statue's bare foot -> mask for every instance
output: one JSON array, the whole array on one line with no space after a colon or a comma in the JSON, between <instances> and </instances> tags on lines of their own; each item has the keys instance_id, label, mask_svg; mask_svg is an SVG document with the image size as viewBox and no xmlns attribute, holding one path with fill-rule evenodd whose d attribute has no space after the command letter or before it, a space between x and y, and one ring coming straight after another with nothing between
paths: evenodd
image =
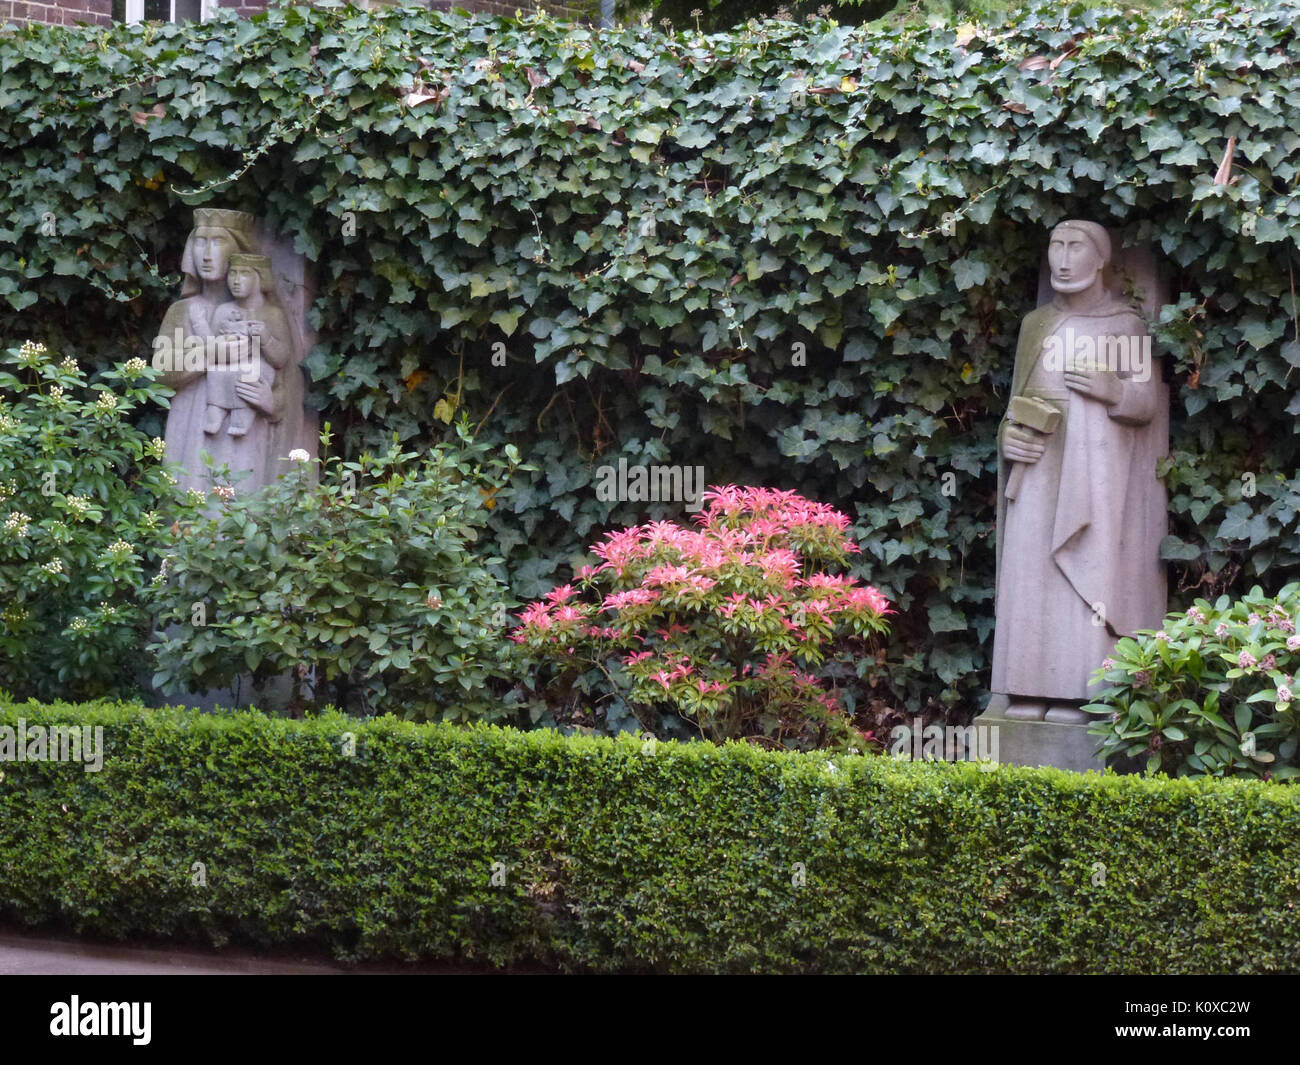
<instances>
[{"instance_id":1,"label":"statue's bare foot","mask_svg":"<svg viewBox=\"0 0 1300 1065\"><path fill-rule=\"evenodd\" d=\"M1093 720L1092 716L1074 705L1068 704L1054 704L1046 710L1045 720L1050 722L1074 724L1087 724Z\"/></svg>"},{"instance_id":2,"label":"statue's bare foot","mask_svg":"<svg viewBox=\"0 0 1300 1065\"><path fill-rule=\"evenodd\" d=\"M1021 720L1042 721L1047 710L1046 704L1023 701L1011 701L1004 713L1007 718Z\"/></svg>"}]
</instances>

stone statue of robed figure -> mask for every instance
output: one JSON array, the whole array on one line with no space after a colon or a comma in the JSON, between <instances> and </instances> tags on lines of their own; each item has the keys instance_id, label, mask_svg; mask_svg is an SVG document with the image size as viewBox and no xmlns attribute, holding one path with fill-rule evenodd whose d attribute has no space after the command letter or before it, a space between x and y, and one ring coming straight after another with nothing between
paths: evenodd
<instances>
[{"instance_id":1,"label":"stone statue of robed figure","mask_svg":"<svg viewBox=\"0 0 1300 1065\"><path fill-rule=\"evenodd\" d=\"M1053 300L1025 318L1017 345L1008 413L999 428L996 615L991 688L1007 697L1006 718L1078 724L1091 719L1078 707L1089 699L1093 674L1121 636L1142 628L1157 628L1166 611L1166 583L1158 547L1166 532L1166 493L1157 475L1157 462L1168 450L1168 391L1152 353L1150 333L1135 306L1104 283L1104 271L1112 257L1111 239L1104 227L1088 221L1065 221L1053 228L1048 255Z\"/></svg>"}]
</instances>

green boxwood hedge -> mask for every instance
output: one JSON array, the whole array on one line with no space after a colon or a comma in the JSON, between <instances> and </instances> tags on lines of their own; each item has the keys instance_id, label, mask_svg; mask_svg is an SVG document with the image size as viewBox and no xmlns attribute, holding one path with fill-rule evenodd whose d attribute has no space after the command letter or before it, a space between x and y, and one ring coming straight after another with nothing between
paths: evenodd
<instances>
[{"instance_id":1,"label":"green boxwood hedge","mask_svg":"<svg viewBox=\"0 0 1300 1065\"><path fill-rule=\"evenodd\" d=\"M47 705L0 706L0 726L78 722L104 728L106 759L100 773L57 762L0 763L0 918L110 937L171 937L282 946L326 946L342 957L464 958L598 970L945 972L1271 972L1300 970L1300 791L1259 782L1167 780L1005 767L997 769L757 751L750 746L646 745L638 741L326 716L306 722L111 704Z\"/></svg>"},{"instance_id":2,"label":"green boxwood hedge","mask_svg":"<svg viewBox=\"0 0 1300 1065\"><path fill-rule=\"evenodd\" d=\"M1203 1L1160 12L1090 8L1047 0L990 27L858 27L770 20L712 36L634 26L605 32L537 17L491 21L406 8L367 12L327 3L199 23L0 31L0 339L31 336L100 364L145 353L178 288L178 262L194 204L233 206L261 212L317 265L313 392L352 450L446 433L443 416L467 414L494 447L513 441L537 470L493 516L493 552L505 556L516 595L541 594L602 527L661 516L672 507L600 501L593 487L600 464L703 464L708 479L793 488L849 512L866 547L858 572L901 606L891 650L896 701L971 709L979 702L992 624L994 431L1004 410L1017 324L1033 305L1046 227L1065 216L1091 217L1153 247L1172 275L1173 300L1158 331L1173 372L1171 586L1189 596L1284 582L1300 573L1300 406L1288 377L1300 363L1297 249L1300 245L1300 4ZM1232 181L1214 181L1231 139Z\"/></svg>"}]
</instances>

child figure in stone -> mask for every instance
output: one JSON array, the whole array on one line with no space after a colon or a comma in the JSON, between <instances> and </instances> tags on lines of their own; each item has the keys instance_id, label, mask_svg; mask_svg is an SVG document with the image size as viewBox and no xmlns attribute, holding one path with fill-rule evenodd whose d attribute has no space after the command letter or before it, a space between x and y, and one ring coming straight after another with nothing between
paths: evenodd
<instances>
[{"instance_id":1,"label":"child figure in stone","mask_svg":"<svg viewBox=\"0 0 1300 1065\"><path fill-rule=\"evenodd\" d=\"M226 285L234 299L218 306L212 314L212 332L222 341L223 359L208 363L208 383L204 430L207 435L216 435L226 424L228 436L236 437L248 434L257 412L236 393L239 381L274 383L277 370L284 369L291 348L287 330L287 321L275 303L270 259L262 255L235 253L230 256Z\"/></svg>"}]
</instances>

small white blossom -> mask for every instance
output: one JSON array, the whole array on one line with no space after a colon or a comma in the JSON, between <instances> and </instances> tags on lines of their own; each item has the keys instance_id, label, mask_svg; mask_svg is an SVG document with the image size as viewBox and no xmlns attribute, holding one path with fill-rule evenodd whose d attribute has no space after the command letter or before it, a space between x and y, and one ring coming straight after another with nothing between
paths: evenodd
<instances>
[{"instance_id":1,"label":"small white blossom","mask_svg":"<svg viewBox=\"0 0 1300 1065\"><path fill-rule=\"evenodd\" d=\"M70 373L74 373L79 370L79 366L76 360L70 356L66 356L60 363L60 368L66 372Z\"/></svg>"},{"instance_id":2,"label":"small white blossom","mask_svg":"<svg viewBox=\"0 0 1300 1065\"><path fill-rule=\"evenodd\" d=\"M31 520L29 516L19 511L12 511L5 520L4 525L5 530L20 540L27 535L29 525Z\"/></svg>"},{"instance_id":3,"label":"small white blossom","mask_svg":"<svg viewBox=\"0 0 1300 1065\"><path fill-rule=\"evenodd\" d=\"M102 391L95 406L102 411L107 412L116 409L118 402L117 398L111 391Z\"/></svg>"},{"instance_id":4,"label":"small white blossom","mask_svg":"<svg viewBox=\"0 0 1300 1065\"><path fill-rule=\"evenodd\" d=\"M290 451L288 458L294 462L305 462L309 461L310 457L309 453L303 449L294 449Z\"/></svg>"},{"instance_id":5,"label":"small white blossom","mask_svg":"<svg viewBox=\"0 0 1300 1065\"><path fill-rule=\"evenodd\" d=\"M56 558L44 564L40 567L42 570L51 574L60 574L64 572L63 563L61 559Z\"/></svg>"}]
</instances>

